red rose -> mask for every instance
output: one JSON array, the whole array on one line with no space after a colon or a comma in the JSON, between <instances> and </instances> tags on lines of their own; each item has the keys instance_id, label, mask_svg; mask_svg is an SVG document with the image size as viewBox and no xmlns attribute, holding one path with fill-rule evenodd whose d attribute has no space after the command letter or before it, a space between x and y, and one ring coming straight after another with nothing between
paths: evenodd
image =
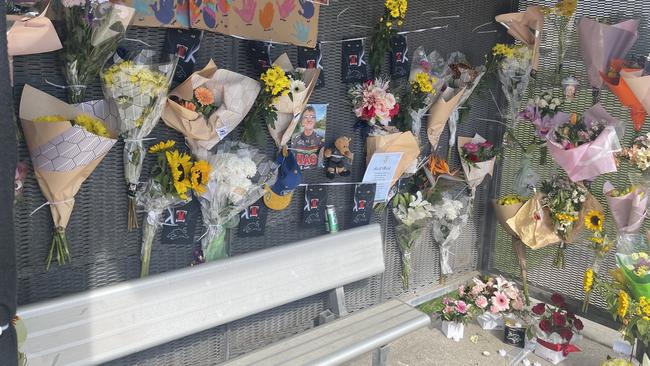
<instances>
[{"instance_id":1,"label":"red rose","mask_svg":"<svg viewBox=\"0 0 650 366\"><path fill-rule=\"evenodd\" d=\"M565 300L564 299L561 295L557 293L553 293L551 297L552 303L556 306L560 307L565 304Z\"/></svg>"},{"instance_id":2,"label":"red rose","mask_svg":"<svg viewBox=\"0 0 650 366\"><path fill-rule=\"evenodd\" d=\"M363 108L362 110L362 114L361 118L364 119L369 120L375 117L375 109L374 107L371 107L367 108Z\"/></svg>"},{"instance_id":3,"label":"red rose","mask_svg":"<svg viewBox=\"0 0 650 366\"><path fill-rule=\"evenodd\" d=\"M575 319L573 323L574 327L579 331L581 331L584 327L584 326L581 320L579 319Z\"/></svg>"},{"instance_id":4,"label":"red rose","mask_svg":"<svg viewBox=\"0 0 650 366\"><path fill-rule=\"evenodd\" d=\"M554 312L552 315L552 319L554 324L558 326L564 326L566 323L566 317L560 313L558 312Z\"/></svg>"},{"instance_id":5,"label":"red rose","mask_svg":"<svg viewBox=\"0 0 650 366\"><path fill-rule=\"evenodd\" d=\"M552 327L551 322L547 319L545 319L539 322L539 328L543 331L547 333L550 333L552 329Z\"/></svg>"},{"instance_id":6,"label":"red rose","mask_svg":"<svg viewBox=\"0 0 650 366\"><path fill-rule=\"evenodd\" d=\"M545 304L543 303L539 303L534 306L533 306L531 310L534 314L538 315L542 315L545 311Z\"/></svg>"},{"instance_id":7,"label":"red rose","mask_svg":"<svg viewBox=\"0 0 650 366\"><path fill-rule=\"evenodd\" d=\"M480 160L478 156L471 154L473 155L468 155L469 160L474 163L476 163L480 162Z\"/></svg>"},{"instance_id":8,"label":"red rose","mask_svg":"<svg viewBox=\"0 0 650 366\"><path fill-rule=\"evenodd\" d=\"M389 111L389 116L392 118L396 116L398 114L400 106L399 103L396 103L394 107L394 108Z\"/></svg>"},{"instance_id":9,"label":"red rose","mask_svg":"<svg viewBox=\"0 0 650 366\"><path fill-rule=\"evenodd\" d=\"M566 340L569 341L571 340L573 336L573 332L568 328L563 328L560 332L561 337Z\"/></svg>"}]
</instances>

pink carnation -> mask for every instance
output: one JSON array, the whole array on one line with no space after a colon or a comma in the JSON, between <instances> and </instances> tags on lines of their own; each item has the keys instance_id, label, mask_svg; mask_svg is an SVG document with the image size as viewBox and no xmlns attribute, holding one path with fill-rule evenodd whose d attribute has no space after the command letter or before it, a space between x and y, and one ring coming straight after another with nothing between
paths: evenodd
<instances>
[{"instance_id":1,"label":"pink carnation","mask_svg":"<svg viewBox=\"0 0 650 366\"><path fill-rule=\"evenodd\" d=\"M499 313L499 311L493 304L490 308L490 312L495 314L498 313Z\"/></svg>"},{"instance_id":2,"label":"pink carnation","mask_svg":"<svg viewBox=\"0 0 650 366\"><path fill-rule=\"evenodd\" d=\"M456 310L461 314L466 314L468 310L469 306L463 301L457 301L456 304Z\"/></svg>"},{"instance_id":3,"label":"pink carnation","mask_svg":"<svg viewBox=\"0 0 650 366\"><path fill-rule=\"evenodd\" d=\"M481 296L478 297L475 302L476 306L482 309L484 309L487 307L488 303L488 301L486 297L481 295Z\"/></svg>"},{"instance_id":4,"label":"pink carnation","mask_svg":"<svg viewBox=\"0 0 650 366\"><path fill-rule=\"evenodd\" d=\"M453 309L452 308L451 306L445 306L444 310L443 308L443 313L446 314L447 314L451 313Z\"/></svg>"}]
</instances>

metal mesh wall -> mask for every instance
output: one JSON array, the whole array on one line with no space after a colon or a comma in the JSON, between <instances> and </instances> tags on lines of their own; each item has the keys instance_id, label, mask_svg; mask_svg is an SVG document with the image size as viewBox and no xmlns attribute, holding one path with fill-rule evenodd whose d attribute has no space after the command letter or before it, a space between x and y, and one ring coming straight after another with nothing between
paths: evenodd
<instances>
[{"instance_id":1,"label":"metal mesh wall","mask_svg":"<svg viewBox=\"0 0 650 366\"><path fill-rule=\"evenodd\" d=\"M566 267L562 270L552 267L552 261L558 246L548 247L537 251L527 250L530 283L534 286L559 292L580 301L583 299L582 278L584 270L593 263L594 253L587 246L586 234L584 239L568 247L566 254ZM636 18L646 20L650 12L650 3L639 3L632 7L623 2L609 1L581 0L578 4L576 19L586 16L612 24L624 19ZM574 75L579 81L581 86L576 101L565 104L564 109L570 112L582 113L592 105L592 92L581 55L575 26L569 34L568 49L565 59L563 76ZM553 71L555 67L557 55L557 33L552 23L545 23L541 55L541 73L536 82L529 87L529 95L537 95L544 91L553 89L557 93L561 93L561 87L554 83ZM590 190L603 205L606 210L606 232L610 237L615 237L616 233L612 217L607 208L602 192L603 183L609 180L621 189L629 185L628 174L632 171L627 163L622 163L616 173L605 174L597 178L593 183ZM510 238L499 226L497 233L493 266L497 270L517 276L519 272L516 258L511 246ZM600 101L608 112L613 116L624 122L626 129L625 138L620 142L626 147L637 135L633 129L629 111L621 105L617 98L606 88L601 91ZM519 163L522 156L519 151L509 150L505 156L502 168L501 194L510 193L514 176L519 167ZM539 165L539 153L532 157L534 168L544 180L553 174L562 171L549 156L546 165ZM639 39L629 54L645 55L650 45L649 31L642 20ZM521 122L517 128L516 137L526 144L532 141L533 131L532 124ZM614 250L606 256L599 273L605 275L614 265ZM555 1L520 1L519 10L524 10L531 5L553 5ZM592 296L591 303L599 308L604 308L605 302L598 296ZM647 124L640 133L645 133L649 130Z\"/></svg>"},{"instance_id":2,"label":"metal mesh wall","mask_svg":"<svg viewBox=\"0 0 650 366\"><path fill-rule=\"evenodd\" d=\"M43 209L30 216L32 210L45 201L32 174L25 183L24 200L17 206L15 220L18 255L19 304L28 304L119 282L138 279L141 231L126 232L127 200L123 175L122 142L118 142L84 184L76 197L75 208L67 230L73 260L70 264L45 271L44 260L50 245L52 225L49 209ZM114 361L112 365L206 365L235 356L312 327L314 319L325 307L325 295L320 294ZM466 53L473 64L480 64L494 43L504 36L502 32L477 33L484 30L499 29L496 25L474 31L475 27L491 21L496 15L510 10L510 1L421 1L409 1L409 13L404 29L416 29L448 24L446 29L414 33L407 36L411 51L421 44L429 51L435 48L444 55L457 50ZM364 145L353 128L355 119L346 95L347 86L340 82L340 43L327 43L322 45L326 87L315 90L310 103L329 103L326 141L331 142L339 135L352 136L355 159L352 175L339 181L361 181L364 168ZM352 312L404 293L400 277L401 263L394 232L395 218L387 210L374 218L384 228L386 272L382 275L373 277L346 286L347 305ZM365 36L383 11L383 2L376 0L371 2L337 1L321 10L319 39L328 41ZM242 238L231 232L231 253L236 255L325 234L324 229L300 229L303 189L298 189L288 210L269 213L265 237L252 239ZM15 103L17 112L22 88L26 83L65 100L65 91L45 82L64 85L58 53L14 57ZM462 236L451 250L454 254L452 261L457 274L477 269L481 260L482 236L486 230L485 225L488 180L477 193L474 214ZM220 66L257 78L246 54L246 42L234 38L206 32L198 56L198 67L203 67L211 57ZM439 249L428 232L422 238L414 253L411 292L439 282ZM156 239L151 260L151 274L187 267L191 260L192 247L165 244ZM496 117L496 107L483 95L472 96L470 116L459 125L459 135L471 136L476 132L490 139L496 138L496 127L474 120L478 117ZM328 188L329 203L336 205L342 229L350 228L353 185ZM132 27L126 37L143 41L161 50L166 30ZM182 143L182 137L161 123L154 129L151 138L171 138ZM304 173L304 183L315 183L327 180L320 169ZM272 59L286 51L296 63L296 47L276 45L272 50ZM87 91L87 100L102 98L98 80ZM22 160L29 161L28 151L22 142L19 153ZM146 159L142 179L146 179L152 160ZM273 156L272 140L268 138L267 153ZM239 128L228 138L237 139L241 132ZM451 164L459 168L458 157L453 157ZM441 142L441 153L448 147ZM420 140L427 142L424 132ZM440 140L447 141L446 132ZM133 42L132 47L143 46Z\"/></svg>"}]
</instances>

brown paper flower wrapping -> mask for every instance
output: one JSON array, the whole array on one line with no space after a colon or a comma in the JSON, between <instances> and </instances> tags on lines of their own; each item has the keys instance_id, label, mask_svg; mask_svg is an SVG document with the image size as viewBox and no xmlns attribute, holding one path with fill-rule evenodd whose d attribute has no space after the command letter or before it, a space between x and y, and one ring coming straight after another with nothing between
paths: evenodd
<instances>
[{"instance_id":1,"label":"brown paper flower wrapping","mask_svg":"<svg viewBox=\"0 0 650 366\"><path fill-rule=\"evenodd\" d=\"M508 225L507 221L516 215L519 210L524 206L524 202L514 204L506 205L501 205L497 203L497 200L491 200L494 208L496 218L499 223L508 234L516 238L519 235Z\"/></svg>"},{"instance_id":2,"label":"brown paper flower wrapping","mask_svg":"<svg viewBox=\"0 0 650 366\"><path fill-rule=\"evenodd\" d=\"M631 192L625 195L618 197L611 196L610 193L615 187L608 181L603 184L603 191L617 228L620 234L638 234L644 221L647 210L648 200L648 191L636 192Z\"/></svg>"},{"instance_id":3,"label":"brown paper flower wrapping","mask_svg":"<svg viewBox=\"0 0 650 366\"><path fill-rule=\"evenodd\" d=\"M430 109L427 127L427 132L428 138L433 150L437 148L441 136L447 122L452 112L458 107L465 92L465 88L458 89L447 88L440 96Z\"/></svg>"},{"instance_id":4,"label":"brown paper flower wrapping","mask_svg":"<svg viewBox=\"0 0 650 366\"><path fill-rule=\"evenodd\" d=\"M541 200L544 194L538 193L534 197L524 204L514 217L507 220L508 225L526 245L532 249L540 249L546 246L562 242L562 240L555 232L553 223L551 219L551 214L548 208L542 208ZM565 242L570 243L574 242L578 235L584 227L584 219L588 211L593 210L603 211L602 206L591 194L587 194L587 199L583 205L579 218L575 223L569 237Z\"/></svg>"},{"instance_id":5,"label":"brown paper flower wrapping","mask_svg":"<svg viewBox=\"0 0 650 366\"><path fill-rule=\"evenodd\" d=\"M302 79L306 87L304 91L297 93L293 93L293 98L286 96L280 96L275 104L277 111L277 118L272 126L268 125L269 132L278 147L285 146L290 140L299 121L301 115L316 85L320 71L317 67L313 69L307 69L302 72ZM294 69L286 53L282 55L272 64L278 66L286 72L292 72Z\"/></svg>"},{"instance_id":6,"label":"brown paper flower wrapping","mask_svg":"<svg viewBox=\"0 0 650 366\"><path fill-rule=\"evenodd\" d=\"M252 107L260 90L260 86L258 82L250 78L225 69L219 69L211 59L208 64L201 70L194 73L171 92L169 96L174 96L184 100L191 100L195 89L199 87L205 87L213 93L217 108L207 119L203 114L192 111L183 107L169 98L162 114L162 119L167 125L183 134L195 154L202 149L206 151L212 148L238 126Z\"/></svg>"},{"instance_id":7,"label":"brown paper flower wrapping","mask_svg":"<svg viewBox=\"0 0 650 366\"><path fill-rule=\"evenodd\" d=\"M94 170L115 143L115 139L97 136L67 121L59 122L32 122L36 118L48 115L60 115L70 121L83 112L76 108L26 84L21 97L20 110L19 114L24 134L30 153L35 174L42 192L49 203L55 226L63 229L67 226L74 204L74 198L81 185Z\"/></svg>"},{"instance_id":8,"label":"brown paper flower wrapping","mask_svg":"<svg viewBox=\"0 0 650 366\"><path fill-rule=\"evenodd\" d=\"M373 153L390 153L401 152L403 153L398 166L395 172L391 185L395 183L402 175L413 163L418 157L420 153L419 145L412 132L408 132L377 136L369 136L366 141L367 165L371 160Z\"/></svg>"},{"instance_id":9,"label":"brown paper flower wrapping","mask_svg":"<svg viewBox=\"0 0 650 366\"><path fill-rule=\"evenodd\" d=\"M533 51L532 69L538 71L540 55L539 50L541 42L541 36L538 34L542 32L544 25L544 17L539 6L529 6L525 12L521 12L502 14L495 17L495 20L503 25L511 36L527 45L527 47Z\"/></svg>"}]
</instances>

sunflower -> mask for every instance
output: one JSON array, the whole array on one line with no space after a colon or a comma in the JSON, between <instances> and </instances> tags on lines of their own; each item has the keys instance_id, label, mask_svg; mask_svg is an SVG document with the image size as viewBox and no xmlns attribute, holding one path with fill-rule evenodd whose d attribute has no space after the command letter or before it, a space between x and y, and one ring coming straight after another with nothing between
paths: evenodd
<instances>
[{"instance_id":1,"label":"sunflower","mask_svg":"<svg viewBox=\"0 0 650 366\"><path fill-rule=\"evenodd\" d=\"M587 214L584 221L585 226L588 230L596 232L602 232L603 226L604 217L603 213L597 210L590 210Z\"/></svg>"},{"instance_id":2,"label":"sunflower","mask_svg":"<svg viewBox=\"0 0 650 366\"><path fill-rule=\"evenodd\" d=\"M173 182L176 191L181 199L187 199L187 192L191 186L190 177L192 164L190 156L184 153L180 153L177 150L173 151L165 151L166 158L172 174Z\"/></svg>"},{"instance_id":3,"label":"sunflower","mask_svg":"<svg viewBox=\"0 0 650 366\"><path fill-rule=\"evenodd\" d=\"M208 89L204 87L200 87L194 90L194 95L199 104L203 106L205 106L210 105L214 103L214 96L212 92Z\"/></svg>"},{"instance_id":4,"label":"sunflower","mask_svg":"<svg viewBox=\"0 0 650 366\"><path fill-rule=\"evenodd\" d=\"M148 151L150 152L148 153L157 153L170 149L175 145L175 141L171 140L167 140L166 142L162 142L162 141L157 144L150 147Z\"/></svg>"},{"instance_id":5,"label":"sunflower","mask_svg":"<svg viewBox=\"0 0 650 366\"><path fill-rule=\"evenodd\" d=\"M191 169L191 187L196 193L200 194L204 193L206 189L205 186L208 182L210 173L212 168L208 162L203 160L198 160L200 161L195 162Z\"/></svg>"},{"instance_id":6,"label":"sunflower","mask_svg":"<svg viewBox=\"0 0 650 366\"><path fill-rule=\"evenodd\" d=\"M583 279L583 288L585 293L590 293L593 287L594 272L592 268L587 268L585 271Z\"/></svg>"}]
</instances>

